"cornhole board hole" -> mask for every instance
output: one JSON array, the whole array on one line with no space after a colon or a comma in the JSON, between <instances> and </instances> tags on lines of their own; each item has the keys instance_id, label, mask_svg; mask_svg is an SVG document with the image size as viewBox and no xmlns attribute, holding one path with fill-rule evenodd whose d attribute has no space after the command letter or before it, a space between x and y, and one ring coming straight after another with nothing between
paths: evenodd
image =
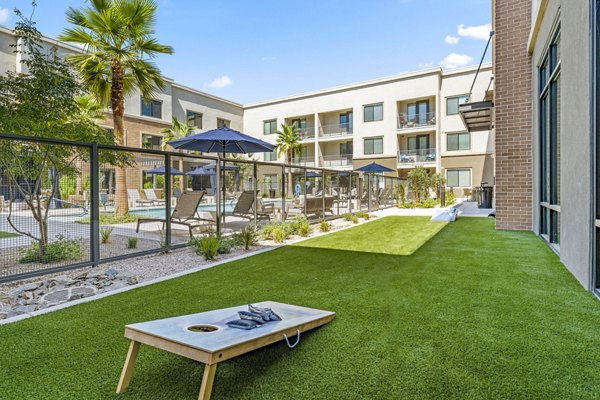
<instances>
[{"instance_id":1,"label":"cornhole board hole","mask_svg":"<svg viewBox=\"0 0 600 400\"><path fill-rule=\"evenodd\" d=\"M147 322L133 324L125 326L125 337L131 340L130 346L117 388L117 393L123 393L130 383L139 348L143 344L174 353L205 364L204 372L199 395L200 400L210 400L217 364L227 360L281 340L299 340L300 333L316 328L329 322L336 316L334 312L269 301L253 304L257 306L270 308L281 317L283 321L272 321L250 330L245 330L228 327L225 323L239 318L238 311L247 311L247 304L229 308Z\"/></svg>"}]
</instances>

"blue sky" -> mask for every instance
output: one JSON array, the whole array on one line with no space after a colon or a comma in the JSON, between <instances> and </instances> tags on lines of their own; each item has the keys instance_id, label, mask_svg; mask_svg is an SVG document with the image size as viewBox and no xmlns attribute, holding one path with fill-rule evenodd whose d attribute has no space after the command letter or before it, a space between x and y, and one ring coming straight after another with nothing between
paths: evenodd
<instances>
[{"instance_id":1,"label":"blue sky","mask_svg":"<svg viewBox=\"0 0 600 400\"><path fill-rule=\"evenodd\" d=\"M157 62L163 74L191 87L241 103L249 103L441 65L446 69L478 63L483 52L491 18L491 0L215 0L158 0L156 35L161 42L174 46L175 55L158 57ZM82 6L85 0L39 0L34 18L40 31L47 36L56 37L67 25L63 16L68 6ZM28 14L31 10L30 0L0 0L0 24L13 28L15 20L12 10L17 7Z\"/></svg>"}]
</instances>

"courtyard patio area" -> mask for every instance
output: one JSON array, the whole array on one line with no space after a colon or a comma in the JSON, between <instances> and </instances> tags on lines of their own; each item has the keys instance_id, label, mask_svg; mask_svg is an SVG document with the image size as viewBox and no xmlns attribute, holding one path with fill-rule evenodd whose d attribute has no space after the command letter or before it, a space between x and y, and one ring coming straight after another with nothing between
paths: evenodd
<instances>
[{"instance_id":1,"label":"courtyard patio area","mask_svg":"<svg viewBox=\"0 0 600 400\"><path fill-rule=\"evenodd\" d=\"M599 302L575 281L548 246L531 232L496 231L492 218L460 218L452 224L430 222L428 217L389 217L383 218L180 277L6 325L0 326L2 378L0 382L0 397L36 399L110 398L127 399L196 399L203 370L202 364L142 345L132 384L126 394L114 394L128 345L122 331L127 324L269 300L335 311L337 318L327 325L304 335L298 347L290 351L283 341L223 363L218 369L213 399L412 399L435 398L477 399L496 398L597 398L600 388L596 373L600 369Z\"/></svg>"}]
</instances>

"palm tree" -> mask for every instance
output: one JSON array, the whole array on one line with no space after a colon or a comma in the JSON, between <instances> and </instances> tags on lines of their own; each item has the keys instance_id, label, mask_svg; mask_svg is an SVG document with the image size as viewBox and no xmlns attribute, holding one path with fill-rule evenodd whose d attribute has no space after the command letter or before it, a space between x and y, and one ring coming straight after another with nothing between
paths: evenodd
<instances>
[{"instance_id":1,"label":"palm tree","mask_svg":"<svg viewBox=\"0 0 600 400\"><path fill-rule=\"evenodd\" d=\"M281 131L276 131L277 136L276 145L277 152L279 157L285 154L287 164L291 164L293 155L301 155L302 149L300 132L295 123L291 125L281 124ZM291 168L288 168L288 186L287 193L289 194L293 193L292 176Z\"/></svg>"},{"instance_id":2,"label":"palm tree","mask_svg":"<svg viewBox=\"0 0 600 400\"><path fill-rule=\"evenodd\" d=\"M160 131L165 134L162 141L161 146L162 150L167 150L169 141L189 136L197 127L191 127L184 122L179 121L176 117L172 117L172 126L169 128L165 128ZM184 182L184 178L180 177L179 182L180 189L183 191L185 188ZM179 159L179 170L183 172L183 155ZM183 153L183 151L179 149L179 153Z\"/></svg>"},{"instance_id":3,"label":"palm tree","mask_svg":"<svg viewBox=\"0 0 600 400\"><path fill-rule=\"evenodd\" d=\"M161 54L173 54L172 47L160 44L153 36L154 32L155 14L157 6L154 0L90 0L88 7L75 8L68 7L66 20L75 26L65 29L58 38L63 41L73 43L83 47L83 53L70 56L69 59L73 64L91 93L104 105L110 105L112 112L115 142L118 146L124 144L124 101L125 97L139 90L144 98L150 98L165 84L157 66L150 60ZM115 176L116 184L115 211L119 216L128 213L128 206L126 186L126 169L117 167Z\"/></svg>"},{"instance_id":4,"label":"palm tree","mask_svg":"<svg viewBox=\"0 0 600 400\"><path fill-rule=\"evenodd\" d=\"M75 102L80 113L80 117L86 118L95 123L98 123L105 119L104 111L105 107L92 96L87 94L75 97Z\"/></svg>"}]
</instances>

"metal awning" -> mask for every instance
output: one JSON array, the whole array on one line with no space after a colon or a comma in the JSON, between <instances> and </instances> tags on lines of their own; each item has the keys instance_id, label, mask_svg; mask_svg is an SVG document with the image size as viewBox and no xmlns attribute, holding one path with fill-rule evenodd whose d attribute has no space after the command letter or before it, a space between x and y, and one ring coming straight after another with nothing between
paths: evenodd
<instances>
[{"instance_id":1,"label":"metal awning","mask_svg":"<svg viewBox=\"0 0 600 400\"><path fill-rule=\"evenodd\" d=\"M489 130L492 128L492 115L493 101L481 101L479 102L475 102L460 104L459 107L459 113L468 131Z\"/></svg>"}]
</instances>

